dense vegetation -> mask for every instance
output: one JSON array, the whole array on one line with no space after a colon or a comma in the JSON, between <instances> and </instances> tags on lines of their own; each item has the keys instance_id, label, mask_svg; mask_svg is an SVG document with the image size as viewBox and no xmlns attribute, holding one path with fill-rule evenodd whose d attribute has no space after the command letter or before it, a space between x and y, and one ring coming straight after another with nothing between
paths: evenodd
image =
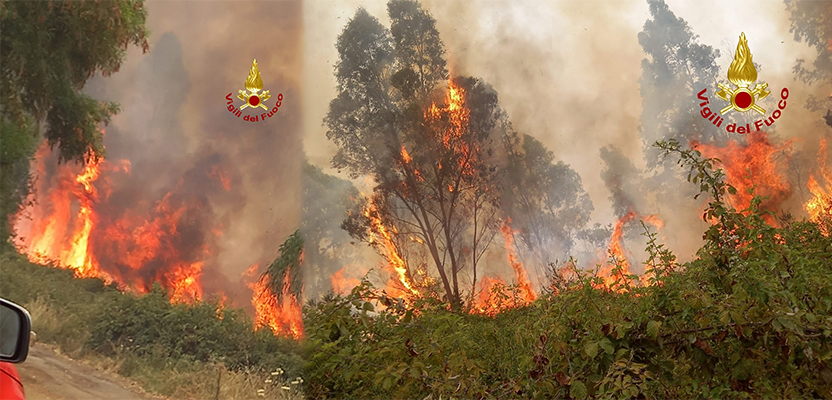
<instances>
[{"instance_id":1,"label":"dense vegetation","mask_svg":"<svg viewBox=\"0 0 832 400\"><path fill-rule=\"evenodd\" d=\"M220 306L216 301L172 305L165 290L156 284L150 293L143 295L124 293L98 279L75 279L71 270L35 265L16 253L7 252L0 255L0 283L0 296L22 305L30 311L39 341L57 344L62 351L74 357L93 360L141 383L145 389L177 398L213 398L218 393L223 398L253 398L260 388L273 399L273 393L284 394L281 385L297 386L288 382L300 376L303 365L298 343L275 336L267 329L254 331L251 319L243 311Z\"/></svg>"},{"instance_id":2,"label":"dense vegetation","mask_svg":"<svg viewBox=\"0 0 832 400\"><path fill-rule=\"evenodd\" d=\"M100 129L120 110L117 104L93 98L82 92L86 82L97 73L107 75L118 71L130 44L139 46L146 52L149 48L145 23L147 14L142 0L115 0L106 2L84 2L4 1L0 7L0 24L6 34L0 36L0 54L4 55L0 69L0 144L2 151L0 166L0 247L8 247L7 239L12 233L8 224L9 216L16 213L29 192L30 177L29 162L38 146L44 139L53 148L57 148L60 160L80 162L102 156L104 151Z\"/></svg>"},{"instance_id":3,"label":"dense vegetation","mask_svg":"<svg viewBox=\"0 0 832 400\"><path fill-rule=\"evenodd\" d=\"M508 311L491 318L448 311L448 305L424 298L412 306L383 294L366 282L346 297L330 296L306 310L309 362L307 395L317 398L608 398L710 398L832 398L832 274L832 243L814 223L783 218L779 229L765 223L758 196L749 210L733 210L722 200L737 190L726 184L721 170L713 170L714 159L702 159L698 152L682 149L674 140L657 145L662 154L673 153L690 172L688 179L711 197L703 217L713 225L703 235L706 241L693 261L682 264L648 230L647 267L654 272L651 285L641 286L622 276L611 290L598 289L599 279L566 266L552 282L548 292L528 307Z\"/></svg>"},{"instance_id":4,"label":"dense vegetation","mask_svg":"<svg viewBox=\"0 0 832 400\"><path fill-rule=\"evenodd\" d=\"M454 76L449 72L445 48L433 17L417 0L390 0L387 5L389 28L361 7L340 33L336 45L339 56L336 66L337 93L324 120L328 137L337 148L331 166L348 173L351 178L367 177L373 182L372 195L355 209L342 226L356 240L372 245L402 272L402 287L411 292L413 286L430 286L428 275L436 279L437 286L456 308L462 308L482 279L485 257L502 231L517 231L517 244L528 257L527 265L543 276L546 260L558 258L573 250L577 238L588 231L586 225L593 207L579 175L567 164L557 161L552 151L531 136L514 130L505 111L501 108L496 91L486 82L474 76ZM390 254L392 248L402 256Z\"/></svg>"}]
</instances>

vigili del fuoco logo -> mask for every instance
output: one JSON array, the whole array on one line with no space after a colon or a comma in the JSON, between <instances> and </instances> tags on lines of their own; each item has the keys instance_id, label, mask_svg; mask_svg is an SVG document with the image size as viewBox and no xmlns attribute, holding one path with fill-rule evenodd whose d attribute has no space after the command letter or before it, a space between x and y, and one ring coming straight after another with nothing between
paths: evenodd
<instances>
[{"instance_id":1,"label":"vigili del fuoco logo","mask_svg":"<svg viewBox=\"0 0 832 400\"><path fill-rule=\"evenodd\" d=\"M757 82L757 71L744 33L741 33L738 46L728 72L729 85L718 83L719 92L714 93L716 97L730 104L719 110L719 115L709 107L710 101L706 95L707 89L702 89L697 96L700 101L700 113L702 117L710 121L717 127L721 127L724 121L723 116L732 111L743 113L752 110L765 117L754 122L753 131L760 131L763 126L772 126L781 115L781 111L785 109L789 91L784 87L780 93L781 99L772 113L766 119L766 110L758 102L764 99L771 93L768 89L768 83ZM752 132L751 123L741 127L734 123L729 123L725 128L727 132L743 134Z\"/></svg>"},{"instance_id":2,"label":"vigili del fuoco logo","mask_svg":"<svg viewBox=\"0 0 832 400\"><path fill-rule=\"evenodd\" d=\"M230 92L226 97L228 111L240 118L242 116L243 121L254 122L265 121L266 118L270 118L277 113L283 98L283 94L278 94L276 98L277 100L273 108L269 109L264 103L271 98L270 91L268 90L260 92L263 88L263 83L257 63L255 58L252 64L249 74L245 82L245 90L239 90L239 95L236 97L244 102L239 108L235 107ZM260 108L266 111L258 115L247 113L244 117L242 111L247 108L253 110Z\"/></svg>"}]
</instances>

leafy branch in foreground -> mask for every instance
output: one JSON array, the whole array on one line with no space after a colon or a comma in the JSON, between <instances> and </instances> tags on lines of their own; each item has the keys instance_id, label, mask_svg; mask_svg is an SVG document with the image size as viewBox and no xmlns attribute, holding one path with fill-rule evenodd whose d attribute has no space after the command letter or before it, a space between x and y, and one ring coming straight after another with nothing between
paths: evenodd
<instances>
[{"instance_id":1,"label":"leafy branch in foreground","mask_svg":"<svg viewBox=\"0 0 832 400\"><path fill-rule=\"evenodd\" d=\"M289 287L289 292L296 295L300 294L302 290L302 278L300 269L303 259L303 249L304 243L299 231L296 230L293 234L289 236L279 248L280 255L268 266L266 271L262 275L260 279L268 281L268 287L270 291L276 298L278 302L283 301L284 290L284 286L288 281Z\"/></svg>"}]
</instances>

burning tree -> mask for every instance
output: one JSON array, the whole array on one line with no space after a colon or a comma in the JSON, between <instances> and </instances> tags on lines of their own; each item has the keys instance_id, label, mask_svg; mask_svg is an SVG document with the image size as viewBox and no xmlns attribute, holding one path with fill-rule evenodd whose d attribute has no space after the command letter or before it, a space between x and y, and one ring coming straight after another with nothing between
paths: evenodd
<instances>
[{"instance_id":1,"label":"burning tree","mask_svg":"<svg viewBox=\"0 0 832 400\"><path fill-rule=\"evenodd\" d=\"M566 259L579 233L585 226L594 208L588 194L584 191L580 177L574 170L562 162L555 162L554 155L539 141L528 135L519 136L510 131L505 139L512 142L507 144L508 162L501 193L501 208L506 215L512 216L511 226L518 231L519 242L532 257L539 276L543 276L548 271L547 264Z\"/></svg>"},{"instance_id":2,"label":"burning tree","mask_svg":"<svg viewBox=\"0 0 832 400\"><path fill-rule=\"evenodd\" d=\"M363 9L359 9L337 40L340 61L336 67L339 94L331 103L327 118L328 136L339 148L332 165L346 169L352 178L370 176L374 183L372 198L362 207L353 210L342 226L354 237L372 244L388 259L396 288L407 295L420 295L420 289L436 288L456 309L461 306L465 287L471 287L470 297L474 300L482 259L498 232L503 231L510 263L528 302L535 296L513 240L516 233L526 247L542 249L559 241L552 249L568 248L573 231L584 224L592 208L576 173L563 163L555 164L553 155L540 143L513 130L499 104L496 92L478 78L450 75L444 56L445 52L433 19L415 0L392 0L387 6L392 25L389 31ZM551 254L537 254L540 264L551 261ZM428 264L435 268L439 281L428 275Z\"/></svg>"},{"instance_id":3,"label":"burning tree","mask_svg":"<svg viewBox=\"0 0 832 400\"><path fill-rule=\"evenodd\" d=\"M0 39L0 52L3 56L0 78L0 138L2 144L2 161L0 165L0 208L3 219L0 228L0 242L4 247L10 234L9 217L16 212L29 191L29 161L38 146L39 138L42 133L51 147L58 147L61 161L82 161L102 155L103 147L99 124L106 124L119 109L115 103L101 102L81 92L86 81L99 71L106 75L118 70L129 44L140 46L147 52L146 30L144 26L146 14L141 0L119 0L111 2L4 2L0 10L0 22L5 32L15 32L14 36L6 33ZM90 41L78 41L80 37L97 39ZM43 34L56 31L62 34Z\"/></svg>"},{"instance_id":4,"label":"burning tree","mask_svg":"<svg viewBox=\"0 0 832 400\"><path fill-rule=\"evenodd\" d=\"M353 212L343 225L353 236L377 245L390 262L402 290L414 295L414 272L425 278L426 264L408 265L420 253L436 268L446 298L456 307L461 306L462 293L460 273L468 267L476 280L477 266L500 225L498 178L501 169L502 137L508 128L495 92L480 80L469 77L449 78L444 49L433 18L414 1L392 1L387 5L392 25L389 31L363 9L359 9L338 39L339 61L336 72L339 94L331 103L326 122L329 137L340 148L333 160L334 167L347 169L352 177L371 176L375 183L372 199L366 209Z\"/></svg>"},{"instance_id":5,"label":"burning tree","mask_svg":"<svg viewBox=\"0 0 832 400\"><path fill-rule=\"evenodd\" d=\"M256 320L255 324L257 328L267 326L276 334L298 338L303 337L302 309L301 305L303 290L300 267L303 262L303 250L304 242L298 230L286 239L279 249L280 254L267 268L261 275L258 281L251 285L254 295L251 300L256 312ZM251 267L256 270L259 265L255 264Z\"/></svg>"}]
</instances>

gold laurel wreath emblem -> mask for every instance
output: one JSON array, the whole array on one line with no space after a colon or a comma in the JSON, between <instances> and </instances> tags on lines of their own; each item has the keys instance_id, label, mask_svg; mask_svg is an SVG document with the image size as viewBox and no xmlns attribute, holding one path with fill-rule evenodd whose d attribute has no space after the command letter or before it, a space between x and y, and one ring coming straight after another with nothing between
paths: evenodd
<instances>
[{"instance_id":1,"label":"gold laurel wreath emblem","mask_svg":"<svg viewBox=\"0 0 832 400\"><path fill-rule=\"evenodd\" d=\"M736 89L721 83L717 84L720 90L715 95L724 101L731 102L729 105L719 111L723 115L732 110L740 112L745 112L749 110L753 110L764 116L766 111L755 103L767 97L771 92L767 90L768 84L764 83L755 84L753 88L749 89L749 85L755 82L757 78L757 72L744 32L741 33L739 42L732 62L728 71L728 80L737 87Z\"/></svg>"},{"instance_id":2,"label":"gold laurel wreath emblem","mask_svg":"<svg viewBox=\"0 0 832 400\"><path fill-rule=\"evenodd\" d=\"M245 88L249 91L239 90L239 94L237 97L246 103L239 107L242 110L248 107L259 107L265 110L269 110L263 103L271 97L268 90L258 94L258 93L263 87L263 82L260 75L260 72L255 59L254 60L249 75L245 82Z\"/></svg>"}]
</instances>

